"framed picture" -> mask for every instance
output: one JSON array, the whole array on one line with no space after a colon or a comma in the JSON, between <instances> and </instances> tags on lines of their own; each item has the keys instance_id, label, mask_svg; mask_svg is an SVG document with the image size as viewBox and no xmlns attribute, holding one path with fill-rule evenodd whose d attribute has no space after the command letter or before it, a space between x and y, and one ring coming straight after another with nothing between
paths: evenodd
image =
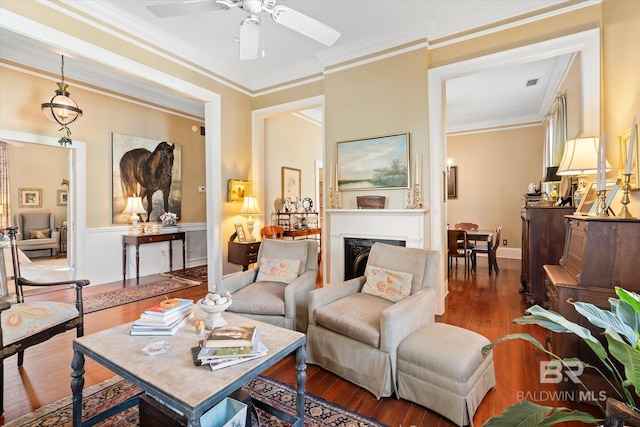
<instances>
[{"instance_id":1,"label":"framed picture","mask_svg":"<svg viewBox=\"0 0 640 427\"><path fill-rule=\"evenodd\" d=\"M42 207L42 189L28 188L19 188L19 207L24 208L38 208Z\"/></svg>"},{"instance_id":2,"label":"framed picture","mask_svg":"<svg viewBox=\"0 0 640 427\"><path fill-rule=\"evenodd\" d=\"M297 197L301 197L301 170L293 168L286 167L282 166L282 200L284 201L288 198L293 200Z\"/></svg>"},{"instance_id":3,"label":"framed picture","mask_svg":"<svg viewBox=\"0 0 640 427\"><path fill-rule=\"evenodd\" d=\"M60 206L67 206L68 192L67 190L57 190L57 205Z\"/></svg>"},{"instance_id":4,"label":"framed picture","mask_svg":"<svg viewBox=\"0 0 640 427\"><path fill-rule=\"evenodd\" d=\"M245 242L247 241L246 236L243 225L241 224L235 224L234 226L235 228L237 237L239 242Z\"/></svg>"},{"instance_id":5,"label":"framed picture","mask_svg":"<svg viewBox=\"0 0 640 427\"><path fill-rule=\"evenodd\" d=\"M452 199L457 198L457 166L449 166L449 172L447 178L447 198Z\"/></svg>"},{"instance_id":6,"label":"framed picture","mask_svg":"<svg viewBox=\"0 0 640 427\"><path fill-rule=\"evenodd\" d=\"M227 202L242 202L245 195L251 195L251 182L247 180L228 179L228 185Z\"/></svg>"},{"instance_id":7,"label":"framed picture","mask_svg":"<svg viewBox=\"0 0 640 427\"><path fill-rule=\"evenodd\" d=\"M576 214L584 215L588 215L593 207L597 199L596 187L596 183L592 182L587 185L585 193L580 201L576 211Z\"/></svg>"},{"instance_id":8,"label":"framed picture","mask_svg":"<svg viewBox=\"0 0 640 427\"><path fill-rule=\"evenodd\" d=\"M410 149L409 133L381 136L348 141L337 142L337 157L338 161L336 177L338 191L383 189L388 188L409 188L409 155Z\"/></svg>"},{"instance_id":9,"label":"framed picture","mask_svg":"<svg viewBox=\"0 0 640 427\"><path fill-rule=\"evenodd\" d=\"M630 178L630 184L633 189L637 189L640 183L640 158L638 140L638 131L640 130L640 126L636 124L635 141L631 141L631 127L618 136L619 141L620 163L623 173L626 168L627 157L628 157L629 144L633 144L633 148L631 170L632 175Z\"/></svg>"}]
</instances>

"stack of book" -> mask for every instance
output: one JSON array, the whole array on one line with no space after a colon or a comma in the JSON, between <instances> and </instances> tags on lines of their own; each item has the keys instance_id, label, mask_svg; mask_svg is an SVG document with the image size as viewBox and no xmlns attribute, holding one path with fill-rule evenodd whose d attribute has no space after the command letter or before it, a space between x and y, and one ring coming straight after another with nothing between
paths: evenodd
<instances>
[{"instance_id":1,"label":"stack of book","mask_svg":"<svg viewBox=\"0 0 640 427\"><path fill-rule=\"evenodd\" d=\"M267 354L267 350L260 340L260 330L254 326L225 326L213 329L206 339L202 341L202 345L198 353L197 358L198 364L209 365L212 370L216 370L258 358Z\"/></svg>"},{"instance_id":2,"label":"stack of book","mask_svg":"<svg viewBox=\"0 0 640 427\"><path fill-rule=\"evenodd\" d=\"M130 331L130 335L156 335L165 336L172 335L184 325L189 319L193 317L193 311L194 301L187 299L179 299L179 305L169 308L163 308L158 304L144 310L139 319L133 323Z\"/></svg>"}]
</instances>

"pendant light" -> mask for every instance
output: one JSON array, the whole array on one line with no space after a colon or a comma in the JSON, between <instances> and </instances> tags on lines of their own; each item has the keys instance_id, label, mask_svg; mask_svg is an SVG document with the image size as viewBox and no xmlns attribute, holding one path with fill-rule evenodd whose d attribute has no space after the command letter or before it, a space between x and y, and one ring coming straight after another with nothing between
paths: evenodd
<instances>
[{"instance_id":1,"label":"pendant light","mask_svg":"<svg viewBox=\"0 0 640 427\"><path fill-rule=\"evenodd\" d=\"M60 145L65 146L73 143L70 137L71 132L67 125L73 122L82 115L82 111L74 100L70 96L69 92L66 90L68 86L64 81L64 57L62 54L61 77L61 82L57 83L58 88L55 92L55 94L49 101L42 103L41 108L43 112L48 119L61 125L60 131L63 131L63 135L59 141Z\"/></svg>"}]
</instances>

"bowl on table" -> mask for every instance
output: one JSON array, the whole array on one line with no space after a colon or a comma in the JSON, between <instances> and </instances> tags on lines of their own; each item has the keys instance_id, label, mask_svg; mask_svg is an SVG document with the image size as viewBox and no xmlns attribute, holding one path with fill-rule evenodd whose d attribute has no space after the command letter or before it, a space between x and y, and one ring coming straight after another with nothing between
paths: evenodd
<instances>
[{"instance_id":1,"label":"bowl on table","mask_svg":"<svg viewBox=\"0 0 640 427\"><path fill-rule=\"evenodd\" d=\"M205 298L201 298L197 303L198 308L207 314L207 316L204 320L205 326L207 329L211 330L215 327L227 326L227 321L223 318L222 314L231 304L233 300L229 299L225 303L221 304L204 304Z\"/></svg>"}]
</instances>

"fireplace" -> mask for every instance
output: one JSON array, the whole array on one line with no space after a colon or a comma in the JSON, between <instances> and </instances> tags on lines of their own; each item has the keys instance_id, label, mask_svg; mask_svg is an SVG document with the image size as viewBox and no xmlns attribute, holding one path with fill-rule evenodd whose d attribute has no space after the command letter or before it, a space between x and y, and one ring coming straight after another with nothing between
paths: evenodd
<instances>
[{"instance_id":1,"label":"fireplace","mask_svg":"<svg viewBox=\"0 0 640 427\"><path fill-rule=\"evenodd\" d=\"M366 265L368 259L368 255L373 244L379 242L397 246L406 246L405 241L401 240L378 239L362 238L347 238L342 239L344 240L344 280L348 280L357 277L363 276Z\"/></svg>"}]
</instances>

